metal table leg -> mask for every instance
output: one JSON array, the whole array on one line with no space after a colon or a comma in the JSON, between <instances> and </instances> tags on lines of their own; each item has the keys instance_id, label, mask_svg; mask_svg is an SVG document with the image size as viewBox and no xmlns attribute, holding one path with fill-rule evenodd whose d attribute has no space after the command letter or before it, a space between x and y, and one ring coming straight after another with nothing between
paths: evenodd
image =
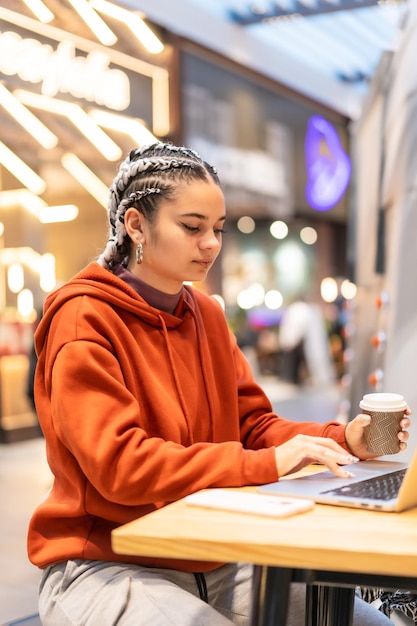
<instances>
[{"instance_id":1,"label":"metal table leg","mask_svg":"<svg viewBox=\"0 0 417 626\"><path fill-rule=\"evenodd\" d=\"M293 577L293 569L261 566L255 566L254 571L253 594L252 612L250 623L251 626L286 626L288 603L290 587Z\"/></svg>"},{"instance_id":2,"label":"metal table leg","mask_svg":"<svg viewBox=\"0 0 417 626\"><path fill-rule=\"evenodd\" d=\"M352 626L353 622L355 588L351 587L337 587L307 583L306 596L306 626L335 626Z\"/></svg>"}]
</instances>

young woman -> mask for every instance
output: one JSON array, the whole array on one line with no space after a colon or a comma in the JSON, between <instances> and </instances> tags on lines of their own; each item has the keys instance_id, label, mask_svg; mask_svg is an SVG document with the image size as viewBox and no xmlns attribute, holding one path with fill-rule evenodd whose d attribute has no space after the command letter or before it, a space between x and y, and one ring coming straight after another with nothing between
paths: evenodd
<instances>
[{"instance_id":1,"label":"young woman","mask_svg":"<svg viewBox=\"0 0 417 626\"><path fill-rule=\"evenodd\" d=\"M369 456L362 439L367 417L359 416L345 427L337 423L293 423L273 414L270 402L256 383L216 300L183 282L203 281L220 251L226 214L224 199L216 171L191 150L162 143L132 151L122 164L109 192L110 238L102 255L61 288L48 296L36 335L38 365L35 380L35 398L54 481L50 492L34 513L30 524L28 542L30 560L44 570L40 590L40 613L44 626L168 626L216 626L249 623L252 569L249 565L134 558L117 555L111 549L111 529L203 488L255 485L273 481L313 461L323 463L338 476L346 475L343 465ZM390 624L385 616L358 599L355 626ZM289 621L293 626L303 625L303 588L294 586ZM408 433L400 432L401 446L405 449ZM406 430L410 423L406 414L402 424Z\"/></svg>"}]
</instances>

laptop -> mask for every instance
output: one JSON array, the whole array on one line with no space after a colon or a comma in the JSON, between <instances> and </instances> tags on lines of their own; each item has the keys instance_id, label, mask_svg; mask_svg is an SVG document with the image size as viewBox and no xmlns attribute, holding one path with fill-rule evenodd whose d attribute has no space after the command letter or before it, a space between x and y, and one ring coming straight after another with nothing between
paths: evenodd
<instances>
[{"instance_id":1,"label":"laptop","mask_svg":"<svg viewBox=\"0 0 417 626\"><path fill-rule=\"evenodd\" d=\"M410 464L383 460L373 460L361 461L344 467L356 476L349 478L340 478L336 476L329 470L294 478L290 475L282 478L276 482L259 486L259 493L312 499L317 503L388 512L400 512L408 509L417 506L417 449Z\"/></svg>"}]
</instances>

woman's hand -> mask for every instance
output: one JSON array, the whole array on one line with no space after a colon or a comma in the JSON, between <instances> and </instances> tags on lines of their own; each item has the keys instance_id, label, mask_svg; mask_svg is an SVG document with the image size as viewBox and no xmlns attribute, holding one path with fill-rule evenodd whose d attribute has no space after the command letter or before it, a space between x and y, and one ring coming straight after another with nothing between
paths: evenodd
<instances>
[{"instance_id":1,"label":"woman's hand","mask_svg":"<svg viewBox=\"0 0 417 626\"><path fill-rule=\"evenodd\" d=\"M364 439L364 430L369 424L371 420L370 416L366 414L358 414L347 426L345 436L347 445L352 453L362 460L366 459L375 458L375 455L370 453L366 447ZM405 411L405 415L400 424L402 429L398 434L398 438L400 442L400 449L405 450L407 446L406 442L409 438L409 434L407 431L410 425L410 420L407 416L411 415L411 411L408 406Z\"/></svg>"},{"instance_id":2,"label":"woman's hand","mask_svg":"<svg viewBox=\"0 0 417 626\"><path fill-rule=\"evenodd\" d=\"M328 438L311 436L299 434L280 446L276 447L275 454L277 469L279 477L292 473L301 469L312 462L317 462L325 465L336 475L340 477L352 477L351 472L345 470L340 466L357 462L358 458L350 454L332 439Z\"/></svg>"}]
</instances>

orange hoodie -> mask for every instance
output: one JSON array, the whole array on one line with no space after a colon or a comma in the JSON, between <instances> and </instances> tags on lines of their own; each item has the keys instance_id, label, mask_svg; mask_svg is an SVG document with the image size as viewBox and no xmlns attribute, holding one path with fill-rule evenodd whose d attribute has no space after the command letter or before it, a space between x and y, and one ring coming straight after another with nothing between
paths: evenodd
<instances>
[{"instance_id":1,"label":"orange hoodie","mask_svg":"<svg viewBox=\"0 0 417 626\"><path fill-rule=\"evenodd\" d=\"M338 424L294 423L278 417L261 389L254 381L247 362L230 331L222 310L214 299L187 285L174 315L155 309L122 280L93 262L65 285L48 296L35 338L38 360L35 382L35 396L38 415L45 437L48 461L55 478L52 488L31 519L28 535L28 550L31 561L40 567L73 558L131 562L190 571L210 570L219 564L130 557L115 554L111 548L111 529L203 488L254 485L278 480L274 448L298 433L328 436L343 444L345 427Z\"/></svg>"}]
</instances>

